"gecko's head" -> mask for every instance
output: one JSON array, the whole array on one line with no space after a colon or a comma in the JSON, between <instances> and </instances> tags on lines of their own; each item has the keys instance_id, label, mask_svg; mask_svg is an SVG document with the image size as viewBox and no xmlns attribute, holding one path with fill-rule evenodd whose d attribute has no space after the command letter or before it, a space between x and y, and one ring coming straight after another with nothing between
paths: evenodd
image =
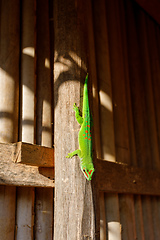
<instances>
[{"instance_id":1,"label":"gecko's head","mask_svg":"<svg viewBox=\"0 0 160 240\"><path fill-rule=\"evenodd\" d=\"M95 170L93 164L91 163L87 164L84 164L81 168L84 175L88 181L92 180L92 176Z\"/></svg>"}]
</instances>

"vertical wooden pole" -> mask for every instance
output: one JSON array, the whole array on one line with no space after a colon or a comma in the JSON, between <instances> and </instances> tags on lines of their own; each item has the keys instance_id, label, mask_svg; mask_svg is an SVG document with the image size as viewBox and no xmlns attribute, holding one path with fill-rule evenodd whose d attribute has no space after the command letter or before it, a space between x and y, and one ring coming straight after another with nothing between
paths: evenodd
<instances>
[{"instance_id":1,"label":"vertical wooden pole","mask_svg":"<svg viewBox=\"0 0 160 240\"><path fill-rule=\"evenodd\" d=\"M82 2L71 0L67 1L63 0L54 0L55 32L55 51L54 74L55 116L54 134L55 154L55 192L54 239L64 240L87 239L97 239L95 229L95 217L92 188L91 183L85 179L80 169L78 156L71 159L66 159L66 155L78 148L78 136L79 126L75 119L74 113L72 107L75 101L79 106L80 98L80 79L84 82L86 70L86 54L83 43L80 29L82 20L83 20L82 16L77 16L77 9Z\"/></svg>"},{"instance_id":2,"label":"vertical wooden pole","mask_svg":"<svg viewBox=\"0 0 160 240\"><path fill-rule=\"evenodd\" d=\"M52 88L50 72L50 56L49 25L49 8L48 1L42 0L38 0L37 3L37 92L36 123L37 134L36 135L36 143L43 146L52 147L52 126L51 128L52 115L51 117L52 111L51 100ZM38 240L48 240L52 239L53 229L53 189L47 188L36 188L35 201L35 217L36 215L35 224L35 238ZM43 171L43 169L40 170Z\"/></svg>"},{"instance_id":3,"label":"vertical wooden pole","mask_svg":"<svg viewBox=\"0 0 160 240\"><path fill-rule=\"evenodd\" d=\"M1 54L0 55L0 142L12 142L17 141L18 133L18 117L19 95L19 0L10 1L0 0L0 33L1 31L0 50ZM0 186L0 239L14 239L15 221L15 209L16 187Z\"/></svg>"},{"instance_id":4,"label":"vertical wooden pole","mask_svg":"<svg viewBox=\"0 0 160 240\"><path fill-rule=\"evenodd\" d=\"M21 80L22 96L21 103L22 107L21 116L21 129L20 138L23 142L34 143L34 108L35 104L34 100L35 96L34 63L35 52L34 43L35 36L34 35L34 27L35 19L34 2L36 1L30 0L23 0L22 3L22 16L21 23L22 21L21 28L22 26L21 33L22 33L21 38L21 48L22 53L21 58ZM33 216L34 202L34 188L25 188L19 187L17 193L17 240L29 240L33 239L33 230L34 220Z\"/></svg>"}]
</instances>

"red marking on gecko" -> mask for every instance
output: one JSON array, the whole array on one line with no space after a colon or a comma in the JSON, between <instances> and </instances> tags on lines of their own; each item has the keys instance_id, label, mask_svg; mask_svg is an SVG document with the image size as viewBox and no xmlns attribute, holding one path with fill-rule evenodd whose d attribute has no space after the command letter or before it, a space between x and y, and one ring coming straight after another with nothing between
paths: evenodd
<instances>
[{"instance_id":1,"label":"red marking on gecko","mask_svg":"<svg viewBox=\"0 0 160 240\"><path fill-rule=\"evenodd\" d=\"M85 136L85 134L82 135Z\"/></svg>"},{"instance_id":2,"label":"red marking on gecko","mask_svg":"<svg viewBox=\"0 0 160 240\"><path fill-rule=\"evenodd\" d=\"M90 125L87 125L87 127L90 127Z\"/></svg>"},{"instance_id":3,"label":"red marking on gecko","mask_svg":"<svg viewBox=\"0 0 160 240\"><path fill-rule=\"evenodd\" d=\"M88 133L88 130L84 131L87 133Z\"/></svg>"},{"instance_id":4,"label":"red marking on gecko","mask_svg":"<svg viewBox=\"0 0 160 240\"><path fill-rule=\"evenodd\" d=\"M85 139L88 139L86 136Z\"/></svg>"},{"instance_id":5,"label":"red marking on gecko","mask_svg":"<svg viewBox=\"0 0 160 240\"><path fill-rule=\"evenodd\" d=\"M87 176L88 179L88 175L85 171L85 175Z\"/></svg>"},{"instance_id":6,"label":"red marking on gecko","mask_svg":"<svg viewBox=\"0 0 160 240\"><path fill-rule=\"evenodd\" d=\"M88 140L91 140L89 137Z\"/></svg>"},{"instance_id":7,"label":"red marking on gecko","mask_svg":"<svg viewBox=\"0 0 160 240\"><path fill-rule=\"evenodd\" d=\"M90 170L89 175L92 173L92 170Z\"/></svg>"}]
</instances>

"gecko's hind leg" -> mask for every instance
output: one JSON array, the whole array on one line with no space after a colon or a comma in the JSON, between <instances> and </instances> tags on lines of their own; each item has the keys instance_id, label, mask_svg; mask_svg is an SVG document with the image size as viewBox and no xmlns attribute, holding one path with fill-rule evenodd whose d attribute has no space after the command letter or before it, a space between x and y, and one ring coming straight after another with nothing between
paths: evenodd
<instances>
[{"instance_id":1,"label":"gecko's hind leg","mask_svg":"<svg viewBox=\"0 0 160 240\"><path fill-rule=\"evenodd\" d=\"M75 155L76 155L80 156L81 152L81 150L79 149L76 150L71 153L67 153L69 154L65 157L67 158L71 158Z\"/></svg>"}]
</instances>

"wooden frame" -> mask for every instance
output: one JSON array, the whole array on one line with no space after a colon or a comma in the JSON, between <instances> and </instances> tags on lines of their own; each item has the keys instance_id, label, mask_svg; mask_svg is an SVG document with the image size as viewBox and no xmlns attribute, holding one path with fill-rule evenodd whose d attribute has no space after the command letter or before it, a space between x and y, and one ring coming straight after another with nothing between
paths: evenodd
<instances>
[{"instance_id":1,"label":"wooden frame","mask_svg":"<svg viewBox=\"0 0 160 240\"><path fill-rule=\"evenodd\" d=\"M20 142L15 143L0 143L0 184L5 185L25 186L44 187L54 187L54 149L46 147ZM126 193L146 195L160 195L159 187L160 185L160 172L158 171L139 168L130 166L126 164L120 163L111 162L103 160L97 159L97 167L96 172L98 181L99 191L109 192L116 193ZM43 168L43 171L40 169Z\"/></svg>"},{"instance_id":2,"label":"wooden frame","mask_svg":"<svg viewBox=\"0 0 160 240\"><path fill-rule=\"evenodd\" d=\"M19 143L0 144L0 184L5 185L23 186L46 187L54 187L53 174L53 160L54 158L53 153L53 149L41 146L34 145L26 143L18 142ZM38 167L45 167L45 171L41 171L42 168Z\"/></svg>"}]
</instances>

